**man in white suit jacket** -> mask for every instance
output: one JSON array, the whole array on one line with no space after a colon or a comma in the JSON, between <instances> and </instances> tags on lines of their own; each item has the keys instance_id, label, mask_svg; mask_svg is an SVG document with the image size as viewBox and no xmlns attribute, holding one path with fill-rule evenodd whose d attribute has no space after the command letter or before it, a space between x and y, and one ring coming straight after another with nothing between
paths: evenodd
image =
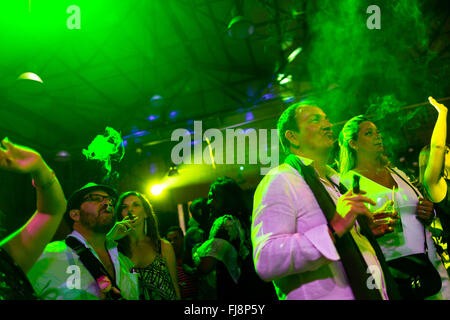
<instances>
[{"instance_id":1,"label":"man in white suit jacket","mask_svg":"<svg viewBox=\"0 0 450 320\"><path fill-rule=\"evenodd\" d=\"M343 194L339 190L339 175L327 164L335 140L328 117L314 102L304 101L289 107L281 116L278 123L278 129L281 143L293 163L300 162L297 169L292 163L285 163L269 172L260 183L255 192L252 225L253 256L257 273L264 280L273 282L279 299L299 300L333 299L370 299L385 300L396 295L387 270L382 255L361 232L360 223L355 223L357 218L364 216L371 220L371 213L364 204L374 202L361 194L354 194L351 190ZM307 170L320 186L311 187L311 177L307 182L304 177ZM332 211L325 213L323 207L325 201ZM360 264L359 271L350 270L354 264ZM350 254L351 258L341 259L339 252L344 255ZM358 263L353 263L352 259L359 259ZM322 194L318 193L317 189L321 189ZM389 287L385 284L389 279Z\"/></svg>"}]
</instances>

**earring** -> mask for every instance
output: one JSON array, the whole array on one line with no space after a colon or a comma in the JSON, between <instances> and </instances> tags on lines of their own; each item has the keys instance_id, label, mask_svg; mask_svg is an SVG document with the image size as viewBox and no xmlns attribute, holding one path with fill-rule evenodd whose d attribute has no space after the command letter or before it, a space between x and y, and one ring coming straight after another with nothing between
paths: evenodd
<instances>
[{"instance_id":1,"label":"earring","mask_svg":"<svg viewBox=\"0 0 450 320\"><path fill-rule=\"evenodd\" d=\"M144 221L144 234L147 235L147 230L148 218L145 218Z\"/></svg>"}]
</instances>

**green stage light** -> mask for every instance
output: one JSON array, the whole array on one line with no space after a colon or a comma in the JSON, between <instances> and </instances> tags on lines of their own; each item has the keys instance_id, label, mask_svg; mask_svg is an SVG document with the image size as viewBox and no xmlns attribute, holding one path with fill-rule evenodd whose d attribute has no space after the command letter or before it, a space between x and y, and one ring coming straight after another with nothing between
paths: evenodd
<instances>
[{"instance_id":1,"label":"green stage light","mask_svg":"<svg viewBox=\"0 0 450 320\"><path fill-rule=\"evenodd\" d=\"M150 187L150 192L153 196L157 196L161 195L164 190L165 190L166 186L163 184L155 184Z\"/></svg>"},{"instance_id":2,"label":"green stage light","mask_svg":"<svg viewBox=\"0 0 450 320\"><path fill-rule=\"evenodd\" d=\"M287 59L290 64L298 55L302 51L302 47L299 47L297 48L289 55Z\"/></svg>"},{"instance_id":3,"label":"green stage light","mask_svg":"<svg viewBox=\"0 0 450 320\"><path fill-rule=\"evenodd\" d=\"M42 79L36 74L31 72L26 72L19 75L18 79L27 80L37 81L38 82L43 83Z\"/></svg>"}]
</instances>

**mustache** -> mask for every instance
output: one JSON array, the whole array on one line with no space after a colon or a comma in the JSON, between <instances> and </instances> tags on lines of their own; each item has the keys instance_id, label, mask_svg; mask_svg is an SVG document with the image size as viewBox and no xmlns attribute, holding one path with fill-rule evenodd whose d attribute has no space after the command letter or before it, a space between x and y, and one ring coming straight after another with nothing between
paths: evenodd
<instances>
[{"instance_id":1,"label":"mustache","mask_svg":"<svg viewBox=\"0 0 450 320\"><path fill-rule=\"evenodd\" d=\"M102 210L108 213L114 212L113 211L114 207L110 204L106 204L102 206L101 209Z\"/></svg>"},{"instance_id":2,"label":"mustache","mask_svg":"<svg viewBox=\"0 0 450 320\"><path fill-rule=\"evenodd\" d=\"M334 133L332 129L332 126L325 126L327 127L322 127L320 130L322 134L332 134L334 138Z\"/></svg>"}]
</instances>

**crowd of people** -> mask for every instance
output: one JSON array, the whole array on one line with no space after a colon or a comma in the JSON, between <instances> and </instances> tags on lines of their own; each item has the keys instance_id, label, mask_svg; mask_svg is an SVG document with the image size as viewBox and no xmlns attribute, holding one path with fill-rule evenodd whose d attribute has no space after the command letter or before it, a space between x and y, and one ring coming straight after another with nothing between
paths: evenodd
<instances>
[{"instance_id":1,"label":"crowd of people","mask_svg":"<svg viewBox=\"0 0 450 320\"><path fill-rule=\"evenodd\" d=\"M193 200L189 208L192 215L185 233L179 226L171 226L164 235L160 233L157 216L146 195L136 191L127 191L120 194L111 186L92 182L81 187L66 198L56 176L38 152L3 139L0 148L0 169L30 175L36 191L36 212L24 226L0 242L0 299L91 300L257 300L261 301L334 299L381 300L450 300L449 275L433 240L432 227L440 222L444 243L450 238L449 157L446 144L447 108L430 97L430 104L436 108L438 115L429 146L424 147L419 156L420 174L418 184L414 184L405 173L392 166L379 131L370 118L361 115L351 118L343 127L338 138L340 152L337 160L331 157L336 138L329 120L317 101L308 99L292 105L283 112L278 121L278 131L281 145L286 153L285 162L264 176L255 191L252 208L248 208L243 191L235 180L227 177L217 178L211 185L207 196ZM63 218L73 231L63 240L50 242Z\"/></svg>"}]
</instances>

